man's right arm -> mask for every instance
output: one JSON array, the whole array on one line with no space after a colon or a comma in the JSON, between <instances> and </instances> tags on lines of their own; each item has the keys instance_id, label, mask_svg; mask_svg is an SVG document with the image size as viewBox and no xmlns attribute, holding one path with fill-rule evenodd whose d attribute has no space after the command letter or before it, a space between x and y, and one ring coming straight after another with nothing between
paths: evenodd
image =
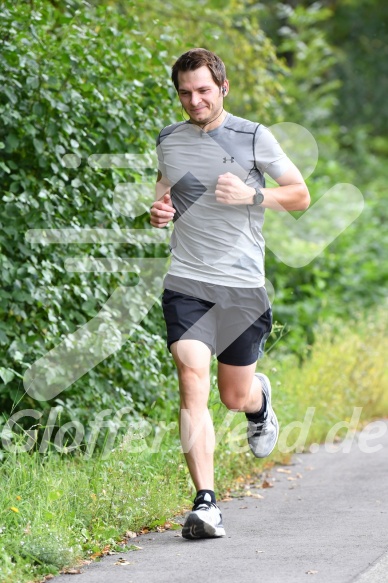
<instances>
[{"instance_id":1,"label":"man's right arm","mask_svg":"<svg viewBox=\"0 0 388 583\"><path fill-rule=\"evenodd\" d=\"M176 211L175 210L172 204L170 192L172 187L167 182L163 181L163 177L158 173L158 180L156 183L156 199L150 210L150 222L153 227L161 228L166 226L172 219Z\"/></svg>"}]
</instances>

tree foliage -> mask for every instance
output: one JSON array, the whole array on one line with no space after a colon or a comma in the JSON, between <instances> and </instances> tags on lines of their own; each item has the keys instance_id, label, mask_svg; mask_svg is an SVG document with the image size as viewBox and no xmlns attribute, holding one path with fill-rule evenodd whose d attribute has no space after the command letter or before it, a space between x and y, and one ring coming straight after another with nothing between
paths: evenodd
<instances>
[{"instance_id":1,"label":"tree foliage","mask_svg":"<svg viewBox=\"0 0 388 583\"><path fill-rule=\"evenodd\" d=\"M117 183L140 181L139 170L96 170L87 163L90 154L142 153L151 150L161 123L171 121L171 95L166 84L165 43L158 39L150 41L145 32L138 30L136 17L118 15L113 6L92 7L86 2L67 2L61 10L44 1L31 3L6 2L1 14L0 105L0 129L2 204L0 242L2 275L0 340L5 350L1 353L0 370L5 384L1 385L2 409L8 411L18 402L34 406L29 397L23 398L21 378L26 368L64 337L93 318L118 285L132 282L133 277L123 274L102 274L97 277L87 273L68 273L64 266L65 259L82 253L105 257L145 253L131 245L104 244L36 245L27 242L25 236L29 229L81 229L98 227L118 230L134 226L136 220L143 226L144 218L131 219L120 214L114 207L113 194ZM141 339L142 352L133 343L74 385L66 396L66 403L87 413L89 407L107 403L126 404L134 397L139 404L157 398L159 386L155 376L164 367L152 365L161 357L161 342L144 330ZM140 359L144 358L144 369L149 369L146 386L135 374ZM81 166L71 168L63 159L69 152L73 154ZM151 345L157 352L150 356Z\"/></svg>"}]
</instances>

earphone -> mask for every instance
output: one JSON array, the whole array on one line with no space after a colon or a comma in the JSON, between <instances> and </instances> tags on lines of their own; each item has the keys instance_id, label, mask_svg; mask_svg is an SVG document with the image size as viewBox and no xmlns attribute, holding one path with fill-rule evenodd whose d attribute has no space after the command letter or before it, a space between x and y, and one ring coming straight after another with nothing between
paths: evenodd
<instances>
[{"instance_id":1,"label":"earphone","mask_svg":"<svg viewBox=\"0 0 388 583\"><path fill-rule=\"evenodd\" d=\"M225 96L227 91L226 87L222 87L222 92L223 96Z\"/></svg>"}]
</instances>

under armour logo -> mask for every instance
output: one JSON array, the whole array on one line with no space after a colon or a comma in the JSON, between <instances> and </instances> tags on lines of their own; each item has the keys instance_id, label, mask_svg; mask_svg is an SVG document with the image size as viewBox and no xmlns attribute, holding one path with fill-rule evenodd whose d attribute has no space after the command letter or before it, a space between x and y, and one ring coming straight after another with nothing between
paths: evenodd
<instances>
[{"instance_id":1,"label":"under armour logo","mask_svg":"<svg viewBox=\"0 0 388 583\"><path fill-rule=\"evenodd\" d=\"M228 159L229 158L224 157L223 159L223 163L227 163L225 162L230 161L232 164L234 161L234 157L232 157Z\"/></svg>"}]
</instances>

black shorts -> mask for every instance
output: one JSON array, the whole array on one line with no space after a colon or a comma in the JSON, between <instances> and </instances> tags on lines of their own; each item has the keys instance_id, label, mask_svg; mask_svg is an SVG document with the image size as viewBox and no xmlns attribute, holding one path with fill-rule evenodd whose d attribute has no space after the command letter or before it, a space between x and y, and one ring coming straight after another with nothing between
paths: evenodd
<instances>
[{"instance_id":1,"label":"black shorts","mask_svg":"<svg viewBox=\"0 0 388 583\"><path fill-rule=\"evenodd\" d=\"M169 350L172 343L182 339L193 339L201 341L209 347L212 354L216 354L219 362L236 366L246 366L256 362L258 358L263 357L265 343L272 329L272 312L267 293L264 287L258 288L235 288L192 281L186 286L187 279L183 286L181 278L176 278L177 285L173 285L174 289L166 288L163 293L162 305L167 329L167 343ZM168 285L176 279L168 276ZM183 294L182 289L191 292Z\"/></svg>"}]
</instances>

